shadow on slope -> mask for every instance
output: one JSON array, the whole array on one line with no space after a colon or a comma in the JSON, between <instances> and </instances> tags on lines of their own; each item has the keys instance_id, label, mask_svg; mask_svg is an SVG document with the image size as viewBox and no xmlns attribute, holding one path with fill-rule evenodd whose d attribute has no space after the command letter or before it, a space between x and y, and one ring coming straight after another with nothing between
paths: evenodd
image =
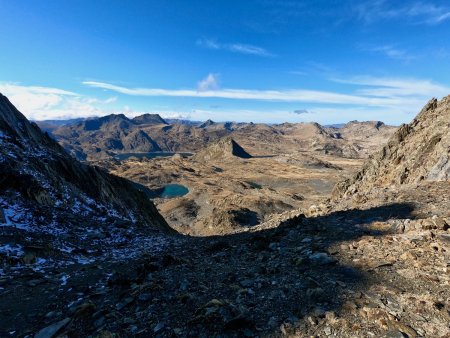
<instances>
[{"instance_id":1,"label":"shadow on slope","mask_svg":"<svg viewBox=\"0 0 450 338\"><path fill-rule=\"evenodd\" d=\"M339 256L339 246L365 236L380 236L382 232L369 229L366 225L374 221L412 218L413 205L409 204L394 204L365 210L351 210L335 212L324 216L309 218L300 217L286 222L277 228L250 233L199 238L185 238L181 245L170 254L159 256L145 256L132 264L137 267L130 273L130 265L123 266L120 282L112 285L116 295L130 295L129 287L135 283L141 286L135 296L139 301L120 316L133 317L138 312L144 320L137 318L136 326L142 328L141 336L157 333L162 337L170 337L183 332L189 337L234 336L278 336L281 324L286 330L294 325L301 329L309 315L323 317L328 310L338 314L351 291L365 291L371 284L368 274L370 269L363 271L344 263ZM106 325L114 332L130 333L117 322L111 322Z\"/></svg>"}]
</instances>

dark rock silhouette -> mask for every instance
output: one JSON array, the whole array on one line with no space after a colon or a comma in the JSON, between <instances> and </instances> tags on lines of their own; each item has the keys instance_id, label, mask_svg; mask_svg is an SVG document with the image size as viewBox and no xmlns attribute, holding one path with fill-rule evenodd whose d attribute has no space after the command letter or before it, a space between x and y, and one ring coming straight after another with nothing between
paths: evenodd
<instances>
[{"instance_id":1,"label":"dark rock silhouette","mask_svg":"<svg viewBox=\"0 0 450 338\"><path fill-rule=\"evenodd\" d=\"M248 153L235 141L230 137L226 137L212 143L205 149L197 153L193 159L206 161L237 157L245 159L253 157Z\"/></svg>"}]
</instances>

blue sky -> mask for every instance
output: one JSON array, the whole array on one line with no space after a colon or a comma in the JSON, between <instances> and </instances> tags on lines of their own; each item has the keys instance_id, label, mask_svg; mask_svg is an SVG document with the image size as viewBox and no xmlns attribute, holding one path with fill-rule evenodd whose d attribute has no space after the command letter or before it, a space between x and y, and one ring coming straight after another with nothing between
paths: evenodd
<instances>
[{"instance_id":1,"label":"blue sky","mask_svg":"<svg viewBox=\"0 0 450 338\"><path fill-rule=\"evenodd\" d=\"M316 121L323 124L345 122L351 120L381 120L394 125L410 121L430 97L440 97L450 94L450 5L448 1L428 0L421 1L347 0L276 1L272 0L220 1L179 0L163 1L91 1L0 0L0 90L30 119L44 119L102 115L121 112L131 116L146 112L157 112L166 117L181 117L197 120L275 122Z\"/></svg>"}]
</instances>

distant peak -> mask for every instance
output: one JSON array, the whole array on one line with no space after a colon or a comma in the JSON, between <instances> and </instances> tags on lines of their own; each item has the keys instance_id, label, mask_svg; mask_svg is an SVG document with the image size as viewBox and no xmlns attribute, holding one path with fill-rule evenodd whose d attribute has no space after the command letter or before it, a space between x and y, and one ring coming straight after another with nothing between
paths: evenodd
<instances>
[{"instance_id":1,"label":"distant peak","mask_svg":"<svg viewBox=\"0 0 450 338\"><path fill-rule=\"evenodd\" d=\"M217 124L216 123L210 119L207 120L201 124L200 123L199 128L203 128L213 125Z\"/></svg>"},{"instance_id":2,"label":"distant peak","mask_svg":"<svg viewBox=\"0 0 450 338\"><path fill-rule=\"evenodd\" d=\"M129 126L130 120L123 114L112 114L96 118L88 119L79 123L80 126L87 130L98 130L105 126L116 125L122 127L120 128L125 128Z\"/></svg>"},{"instance_id":3,"label":"distant peak","mask_svg":"<svg viewBox=\"0 0 450 338\"><path fill-rule=\"evenodd\" d=\"M214 142L207 147L203 150L196 154L195 157L198 160L208 161L209 160L216 160L236 157L246 159L253 157L239 145L234 139L228 136L220 139Z\"/></svg>"},{"instance_id":4,"label":"distant peak","mask_svg":"<svg viewBox=\"0 0 450 338\"><path fill-rule=\"evenodd\" d=\"M154 114L147 113L140 115L133 118L132 121L136 124L169 124L158 114Z\"/></svg>"},{"instance_id":5,"label":"distant peak","mask_svg":"<svg viewBox=\"0 0 450 338\"><path fill-rule=\"evenodd\" d=\"M98 118L101 120L106 121L123 120L130 120L123 114L111 114Z\"/></svg>"}]
</instances>

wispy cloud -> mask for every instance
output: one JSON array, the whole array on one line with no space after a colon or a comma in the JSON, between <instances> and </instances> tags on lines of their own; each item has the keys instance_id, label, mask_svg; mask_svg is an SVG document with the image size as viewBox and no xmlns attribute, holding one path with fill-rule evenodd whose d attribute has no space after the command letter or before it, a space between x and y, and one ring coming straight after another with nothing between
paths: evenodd
<instances>
[{"instance_id":1,"label":"wispy cloud","mask_svg":"<svg viewBox=\"0 0 450 338\"><path fill-rule=\"evenodd\" d=\"M205 78L200 81L199 82L197 87L198 91L200 91L217 90L219 87L218 75L216 74L209 73Z\"/></svg>"},{"instance_id":2,"label":"wispy cloud","mask_svg":"<svg viewBox=\"0 0 450 338\"><path fill-rule=\"evenodd\" d=\"M129 88L100 82L87 81L82 83L88 86L109 90L126 95L141 96L193 97L198 98L217 98L235 100L252 100L282 102L297 102L356 106L367 107L379 107L392 109L416 111L432 96L443 96L450 93L450 88L428 80L408 78L380 78L368 76L360 76L346 79L335 78L330 80L338 83L356 86L354 90L349 92L348 87L344 92L319 91L304 89L270 90L228 89L218 89L202 91L188 89Z\"/></svg>"},{"instance_id":3,"label":"wispy cloud","mask_svg":"<svg viewBox=\"0 0 450 338\"><path fill-rule=\"evenodd\" d=\"M404 3L398 6L391 5L395 2L391 2L384 0L371 0L358 4L355 8L358 18L367 23L372 23L377 21L399 19L408 20L415 24L421 24L436 25L444 22L450 19L450 7L438 5L432 2L426 2L422 1L404 4Z\"/></svg>"},{"instance_id":4,"label":"wispy cloud","mask_svg":"<svg viewBox=\"0 0 450 338\"><path fill-rule=\"evenodd\" d=\"M221 43L215 40L211 39L202 38L197 40L196 44L201 47L214 50L223 50L231 52L249 55L253 55L265 57L274 57L275 55L269 52L265 49L261 47L249 44L237 43Z\"/></svg>"},{"instance_id":5,"label":"wispy cloud","mask_svg":"<svg viewBox=\"0 0 450 338\"><path fill-rule=\"evenodd\" d=\"M129 88L101 82L86 81L82 84L92 87L105 89L128 95L139 96L158 96L181 97L214 98L249 100L266 100L275 101L298 102L313 102L350 104L357 103L377 104L378 99L373 99L368 103L365 98L352 95L341 94L339 93L297 89L289 90L259 90L237 89L224 89L201 91L189 89L169 89L147 88Z\"/></svg>"},{"instance_id":6,"label":"wispy cloud","mask_svg":"<svg viewBox=\"0 0 450 338\"><path fill-rule=\"evenodd\" d=\"M336 78L331 80L341 83L361 86L356 91L357 94L371 97L410 98L427 98L444 96L450 94L450 87L434 83L431 80L410 78L395 78L383 77L361 76L342 79Z\"/></svg>"},{"instance_id":7,"label":"wispy cloud","mask_svg":"<svg viewBox=\"0 0 450 338\"><path fill-rule=\"evenodd\" d=\"M409 62L414 60L417 59L417 56L410 53L405 50L397 48L391 45L382 45L378 46L362 46L361 48L362 50L374 53L381 54L391 59L405 62Z\"/></svg>"},{"instance_id":8,"label":"wispy cloud","mask_svg":"<svg viewBox=\"0 0 450 338\"><path fill-rule=\"evenodd\" d=\"M27 86L15 83L0 82L0 92L9 98L12 103L26 116L30 119L36 120L51 119L59 119L77 117L87 117L101 114L101 108L113 102L117 99L112 97L105 100L101 100L94 98L85 97L73 92L51 87L31 86Z\"/></svg>"}]
</instances>

